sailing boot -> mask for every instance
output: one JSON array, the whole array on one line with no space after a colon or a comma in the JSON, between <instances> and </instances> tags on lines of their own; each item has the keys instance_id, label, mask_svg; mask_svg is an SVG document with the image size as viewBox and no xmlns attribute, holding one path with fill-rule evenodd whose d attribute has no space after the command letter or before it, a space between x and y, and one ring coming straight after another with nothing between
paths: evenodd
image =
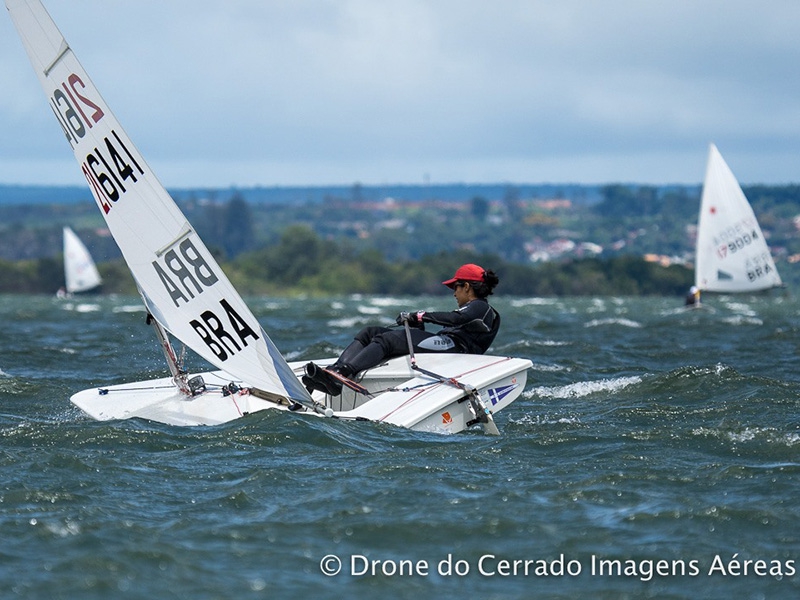
<instances>
[{"instance_id":1,"label":"sailing boot","mask_svg":"<svg viewBox=\"0 0 800 600\"><path fill-rule=\"evenodd\" d=\"M341 394L342 384L322 368L311 361L304 366L305 374L303 382L306 383L306 379L312 384L314 388L332 396L336 396Z\"/></svg>"}]
</instances>

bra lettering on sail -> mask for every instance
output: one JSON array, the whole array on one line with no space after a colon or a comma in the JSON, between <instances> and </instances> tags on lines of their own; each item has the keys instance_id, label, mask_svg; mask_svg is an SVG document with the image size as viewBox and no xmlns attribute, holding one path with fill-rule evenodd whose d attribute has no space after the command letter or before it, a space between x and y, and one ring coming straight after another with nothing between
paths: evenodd
<instances>
[{"instance_id":1,"label":"bra lettering on sail","mask_svg":"<svg viewBox=\"0 0 800 600\"><path fill-rule=\"evenodd\" d=\"M251 337L255 340L260 339L257 335L223 297L220 303L226 314L231 327L243 346L240 346L229 332L215 313L209 310L203 312L201 316L203 323L195 319L189 322L203 341L221 362L227 361L229 355L238 352L247 345L246 338Z\"/></svg>"},{"instance_id":2,"label":"bra lettering on sail","mask_svg":"<svg viewBox=\"0 0 800 600\"><path fill-rule=\"evenodd\" d=\"M174 248L168 250L159 257L165 263L163 268L158 261L153 261L152 264L161 281L176 307L179 307L179 299L187 303L195 297L194 291L198 294L203 293L204 287L212 287L219 279L210 266L198 251L190 238L186 238L178 245L179 255ZM175 277L177 282L169 275L167 271ZM186 293L181 291L181 286Z\"/></svg>"}]
</instances>

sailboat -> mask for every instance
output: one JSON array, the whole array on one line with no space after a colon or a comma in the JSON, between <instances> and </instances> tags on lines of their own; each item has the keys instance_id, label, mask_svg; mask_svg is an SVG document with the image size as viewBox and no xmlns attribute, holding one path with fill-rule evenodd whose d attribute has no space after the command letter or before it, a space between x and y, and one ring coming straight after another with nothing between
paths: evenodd
<instances>
[{"instance_id":1,"label":"sailboat","mask_svg":"<svg viewBox=\"0 0 800 600\"><path fill-rule=\"evenodd\" d=\"M97 291L102 284L102 280L90 253L81 240L70 227L64 226L63 231L63 247L66 294L86 293Z\"/></svg>"},{"instance_id":2,"label":"sailboat","mask_svg":"<svg viewBox=\"0 0 800 600\"><path fill-rule=\"evenodd\" d=\"M738 182L713 142L710 147L702 194L698 225L695 264L695 285L700 291L730 293L756 292L782 286L782 282L762 231L751 207Z\"/></svg>"},{"instance_id":3,"label":"sailboat","mask_svg":"<svg viewBox=\"0 0 800 600\"><path fill-rule=\"evenodd\" d=\"M54 114L72 150L100 210L134 278L168 366L170 374L160 379L92 388L75 393L70 402L97 420L140 418L176 425L216 425L262 410L273 409L336 419L383 422L417 430L455 433L476 425L493 434L498 433L493 415L511 404L524 390L530 360L504 356L449 354L394 358L364 373L359 382L360 392L348 387L337 397L316 390L312 396L301 383L304 363L287 362L118 122L39 0L4 0ZM188 374L173 348L171 337L175 337L219 370ZM313 361L322 367L333 362L332 358Z\"/></svg>"}]
</instances>

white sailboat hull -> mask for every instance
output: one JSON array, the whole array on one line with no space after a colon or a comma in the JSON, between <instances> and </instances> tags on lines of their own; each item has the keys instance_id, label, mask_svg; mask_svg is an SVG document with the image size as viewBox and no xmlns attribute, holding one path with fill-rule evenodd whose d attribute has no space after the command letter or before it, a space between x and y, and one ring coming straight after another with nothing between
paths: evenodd
<instances>
[{"instance_id":1,"label":"white sailboat hull","mask_svg":"<svg viewBox=\"0 0 800 600\"><path fill-rule=\"evenodd\" d=\"M319 407L317 411L295 404L298 413L350 420L363 420L387 423L414 430L443 433L457 433L468 428L477 417L464 391L456 386L436 380L412 369L409 357L398 357L366 372L359 382L373 394L371 398L345 388L340 396L332 397L316 391L313 396ZM83 390L72 396L71 402L91 417L100 420L139 418L180 426L219 425L262 410L290 410L290 405L260 398L248 392L246 382L237 381L222 371L199 373L207 388L196 396L189 396L179 391L170 377ZM445 355L417 355L416 360L420 367L445 378L456 377L460 383L476 388L487 408L496 413L505 408L518 398L525 386L531 361L525 359L480 355L449 354ZM232 382L245 390L224 396L222 387ZM305 362L295 362L289 364L298 378L302 375ZM332 360L314 361L323 366Z\"/></svg>"}]
</instances>

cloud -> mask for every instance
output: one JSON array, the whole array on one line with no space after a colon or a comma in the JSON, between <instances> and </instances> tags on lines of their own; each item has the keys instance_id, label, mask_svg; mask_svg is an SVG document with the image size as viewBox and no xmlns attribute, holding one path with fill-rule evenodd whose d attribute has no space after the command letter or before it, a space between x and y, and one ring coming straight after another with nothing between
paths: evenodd
<instances>
[{"instance_id":1,"label":"cloud","mask_svg":"<svg viewBox=\"0 0 800 600\"><path fill-rule=\"evenodd\" d=\"M800 149L799 79L800 41L793 28L800 19L800 3L774 0L756 6L744 1L660 1L609 0L605 2L504 0L489 3L472 0L380 3L363 0L264 2L253 0L144 2L51 0L46 5L120 121L167 185L300 184L443 181L700 182L708 143L714 140L742 182L778 183L798 180L794 158ZM9 20L0 22L0 76L7 86L0 105L0 182L80 181Z\"/></svg>"}]
</instances>

